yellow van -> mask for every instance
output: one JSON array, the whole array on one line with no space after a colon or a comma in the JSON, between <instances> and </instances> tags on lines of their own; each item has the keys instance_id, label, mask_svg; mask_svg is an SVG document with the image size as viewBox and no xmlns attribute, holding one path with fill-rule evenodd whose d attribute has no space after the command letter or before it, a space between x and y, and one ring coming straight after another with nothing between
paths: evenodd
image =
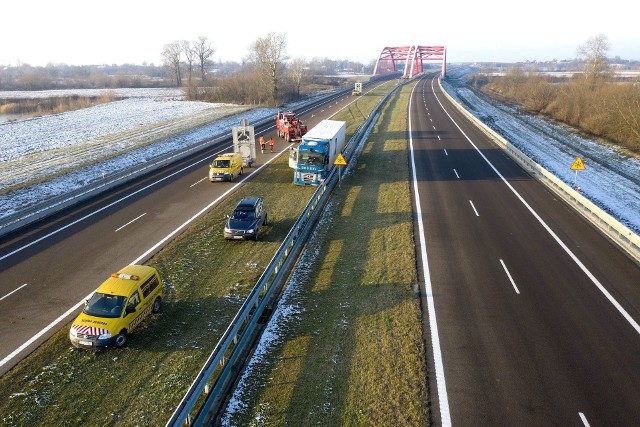
<instances>
[{"instance_id":1,"label":"yellow van","mask_svg":"<svg viewBox=\"0 0 640 427\"><path fill-rule=\"evenodd\" d=\"M235 176L242 175L243 171L243 161L240 153L225 153L217 156L210 166L209 175L210 182L219 181L233 181Z\"/></svg>"},{"instance_id":2,"label":"yellow van","mask_svg":"<svg viewBox=\"0 0 640 427\"><path fill-rule=\"evenodd\" d=\"M128 334L150 313L156 313L160 310L163 288L162 282L156 269L148 266L138 265L130 265L113 274L103 283L96 290L86 303L82 313L73 321L69 335L71 342L75 347L92 349L112 346L121 347L126 343Z\"/></svg>"}]
</instances>

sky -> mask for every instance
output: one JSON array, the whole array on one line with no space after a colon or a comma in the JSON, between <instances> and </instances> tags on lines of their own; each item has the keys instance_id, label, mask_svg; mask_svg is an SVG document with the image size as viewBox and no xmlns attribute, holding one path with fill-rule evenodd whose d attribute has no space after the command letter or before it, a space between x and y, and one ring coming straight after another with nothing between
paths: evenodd
<instances>
[{"instance_id":1,"label":"sky","mask_svg":"<svg viewBox=\"0 0 640 427\"><path fill-rule=\"evenodd\" d=\"M8 0L0 8L3 18L0 27L0 65L29 64L35 66L64 63L70 65L162 63L160 52L166 44L180 40L194 40L201 36L207 37L215 50L213 60L240 61L247 56L251 43L271 32L286 35L286 53L289 57L309 60L314 58L345 59L367 64L376 59L386 46L446 45L448 62L510 62L575 58L578 47L595 35L605 34L610 44L609 56L640 60L640 31L637 23L639 7L629 0L537 0L531 3L508 0L455 0L445 1L361 2L345 0L283 2L248 0L237 2L190 0L171 2L140 0L97 2L74 0L38 0L24 1Z\"/></svg>"}]
</instances>

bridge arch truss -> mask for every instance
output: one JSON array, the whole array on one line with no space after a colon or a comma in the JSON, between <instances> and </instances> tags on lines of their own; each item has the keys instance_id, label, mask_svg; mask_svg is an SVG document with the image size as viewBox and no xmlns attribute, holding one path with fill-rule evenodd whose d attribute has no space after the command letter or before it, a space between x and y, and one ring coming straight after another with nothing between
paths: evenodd
<instances>
[{"instance_id":1,"label":"bridge arch truss","mask_svg":"<svg viewBox=\"0 0 640 427\"><path fill-rule=\"evenodd\" d=\"M403 74L403 78L411 78L423 72L424 61L442 61L442 67L441 74L444 78L446 74L446 46L433 46L411 45L413 46L389 47L385 47L377 60L374 68L373 75L381 75L399 72L397 63L404 63Z\"/></svg>"}]
</instances>

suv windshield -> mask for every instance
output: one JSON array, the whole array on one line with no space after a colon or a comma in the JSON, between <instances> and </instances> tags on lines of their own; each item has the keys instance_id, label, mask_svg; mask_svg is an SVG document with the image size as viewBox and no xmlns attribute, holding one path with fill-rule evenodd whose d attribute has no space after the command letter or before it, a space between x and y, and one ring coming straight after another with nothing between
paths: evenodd
<instances>
[{"instance_id":1,"label":"suv windshield","mask_svg":"<svg viewBox=\"0 0 640 427\"><path fill-rule=\"evenodd\" d=\"M230 164L230 160L215 160L212 165L213 168L229 168Z\"/></svg>"},{"instance_id":2,"label":"suv windshield","mask_svg":"<svg viewBox=\"0 0 640 427\"><path fill-rule=\"evenodd\" d=\"M240 210L238 209L233 212L231 219L236 220L254 220L255 218L255 214L253 210L249 211L245 210Z\"/></svg>"},{"instance_id":3,"label":"suv windshield","mask_svg":"<svg viewBox=\"0 0 640 427\"><path fill-rule=\"evenodd\" d=\"M98 317L116 318L121 316L126 302L126 296L109 295L95 292L88 302L84 310L85 314Z\"/></svg>"}]
</instances>

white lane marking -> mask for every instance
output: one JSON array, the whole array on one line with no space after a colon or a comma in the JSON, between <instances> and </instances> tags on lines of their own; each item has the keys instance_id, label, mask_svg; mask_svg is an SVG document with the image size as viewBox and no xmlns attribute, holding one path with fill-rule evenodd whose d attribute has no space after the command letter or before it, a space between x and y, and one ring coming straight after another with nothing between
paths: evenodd
<instances>
[{"instance_id":1,"label":"white lane marking","mask_svg":"<svg viewBox=\"0 0 640 427\"><path fill-rule=\"evenodd\" d=\"M455 174L458 179L460 178L456 169L453 169L453 170Z\"/></svg>"},{"instance_id":2,"label":"white lane marking","mask_svg":"<svg viewBox=\"0 0 640 427\"><path fill-rule=\"evenodd\" d=\"M448 153L446 149L444 149L444 152L447 157L448 155Z\"/></svg>"},{"instance_id":3,"label":"white lane marking","mask_svg":"<svg viewBox=\"0 0 640 427\"><path fill-rule=\"evenodd\" d=\"M191 188L203 181L209 178L205 176L205 177L191 185L190 186L189 188Z\"/></svg>"},{"instance_id":4,"label":"white lane marking","mask_svg":"<svg viewBox=\"0 0 640 427\"><path fill-rule=\"evenodd\" d=\"M503 260L501 259L500 258L500 262L510 281L517 294L520 294L519 290L516 285L512 277Z\"/></svg>"},{"instance_id":5,"label":"white lane marking","mask_svg":"<svg viewBox=\"0 0 640 427\"><path fill-rule=\"evenodd\" d=\"M3 359L0 362L0 368L12 359L30 345L67 317L84 304L84 301L88 299L92 296L93 292L52 322L23 344Z\"/></svg>"},{"instance_id":6,"label":"white lane marking","mask_svg":"<svg viewBox=\"0 0 640 427\"><path fill-rule=\"evenodd\" d=\"M202 159L175 172L165 177L151 183L115 201L70 223L35 240L15 250L0 257L0 261L5 259L22 251L27 248L61 232L68 228L73 226L97 214L146 190L196 165L209 160L205 159ZM221 153L232 147L233 146L226 146L226 147L214 153L214 155Z\"/></svg>"},{"instance_id":7,"label":"white lane marking","mask_svg":"<svg viewBox=\"0 0 640 427\"><path fill-rule=\"evenodd\" d=\"M434 126L432 126L435 131L436 129L436 127Z\"/></svg>"},{"instance_id":8,"label":"white lane marking","mask_svg":"<svg viewBox=\"0 0 640 427\"><path fill-rule=\"evenodd\" d=\"M440 135L437 135L438 140L441 140Z\"/></svg>"},{"instance_id":9,"label":"white lane marking","mask_svg":"<svg viewBox=\"0 0 640 427\"><path fill-rule=\"evenodd\" d=\"M472 201L470 199L469 202L471 205L471 206L477 217L479 217L478 211L476 209Z\"/></svg>"},{"instance_id":10,"label":"white lane marking","mask_svg":"<svg viewBox=\"0 0 640 427\"><path fill-rule=\"evenodd\" d=\"M12 291L0 298L0 302L1 301L14 293L18 291L28 285L26 283Z\"/></svg>"},{"instance_id":11,"label":"white lane marking","mask_svg":"<svg viewBox=\"0 0 640 427\"><path fill-rule=\"evenodd\" d=\"M432 89L436 98L442 109L467 140L485 161L526 208L568 255L600 291L629 323L634 328L639 335L640 333L640 326L618 302L597 279L578 258L543 220L537 213L511 185L464 132L447 111L442 104L433 87L435 78L432 81Z\"/></svg>"},{"instance_id":12,"label":"white lane marking","mask_svg":"<svg viewBox=\"0 0 640 427\"><path fill-rule=\"evenodd\" d=\"M579 412L579 415L582 422L585 427L590 427L590 426L586 417L582 412Z\"/></svg>"},{"instance_id":13,"label":"white lane marking","mask_svg":"<svg viewBox=\"0 0 640 427\"><path fill-rule=\"evenodd\" d=\"M114 202L71 223L1 257L0 261L64 230L65 229L90 217L153 186L202 162L202 159L142 188ZM137 264L146 257L161 244L176 234L183 228L212 206L232 191L252 175L276 159L282 154L288 151L293 144L290 144L257 169L252 172L239 181L220 197L214 201L166 237L160 242L155 245L141 256L132 262L132 264ZM93 295L93 291L91 293L56 319L3 359L0 362L0 368L7 363L38 339L76 310L83 305L85 301ZM233 146L228 146L214 153L215 155L225 151ZM345 109L348 105L338 111Z\"/></svg>"},{"instance_id":14,"label":"white lane marking","mask_svg":"<svg viewBox=\"0 0 640 427\"><path fill-rule=\"evenodd\" d=\"M117 232L122 229L134 222L146 215L146 213L143 213L134 219L130 221L122 226L115 230L115 232Z\"/></svg>"},{"instance_id":15,"label":"white lane marking","mask_svg":"<svg viewBox=\"0 0 640 427\"><path fill-rule=\"evenodd\" d=\"M427 306L431 335L432 349L434 358L435 378L440 408L441 424L444 426L451 426L451 421L442 355L437 324L433 291L430 276L426 248L426 241L421 209L420 196L418 189L418 183L416 172L415 157L413 147L412 130L411 109L409 109L409 135L411 164L412 168L411 175L415 196L415 202L420 240L422 265L424 273L425 287L425 297L427 301ZM409 106L411 102L416 84L410 96Z\"/></svg>"}]
</instances>

